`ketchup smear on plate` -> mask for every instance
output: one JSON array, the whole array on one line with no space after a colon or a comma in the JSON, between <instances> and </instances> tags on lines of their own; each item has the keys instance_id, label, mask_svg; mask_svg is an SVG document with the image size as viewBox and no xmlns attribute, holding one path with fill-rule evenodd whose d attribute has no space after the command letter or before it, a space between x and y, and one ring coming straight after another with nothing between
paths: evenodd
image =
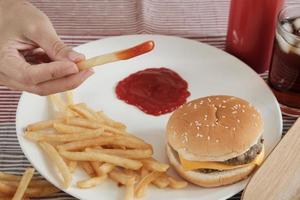
<instances>
[{"instance_id":1,"label":"ketchup smear on plate","mask_svg":"<svg viewBox=\"0 0 300 200\"><path fill-rule=\"evenodd\" d=\"M117 84L116 91L117 97L122 100L129 104L133 105L137 107L145 113L157 116L174 111L178 107L186 102L187 97L190 96L190 92L188 90L188 83L183 79L175 72L167 68L149 68L132 74L122 80Z\"/></svg>"}]
</instances>

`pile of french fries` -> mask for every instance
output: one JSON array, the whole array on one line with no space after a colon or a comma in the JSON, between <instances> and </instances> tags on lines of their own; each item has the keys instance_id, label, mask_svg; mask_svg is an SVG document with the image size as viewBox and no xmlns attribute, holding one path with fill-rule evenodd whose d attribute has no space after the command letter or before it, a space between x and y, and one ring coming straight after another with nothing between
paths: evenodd
<instances>
[{"instance_id":1,"label":"pile of french fries","mask_svg":"<svg viewBox=\"0 0 300 200\"><path fill-rule=\"evenodd\" d=\"M164 188L168 187L177 189L186 187L188 182L176 180L166 173L170 165L159 162L152 157L153 151L152 146L141 139L127 132L124 124L113 120L100 111L95 111L83 103L74 104L73 100L73 96L71 92L66 92L64 100L62 95L51 95L50 98L56 113L54 119L34 123L27 126L24 136L28 139L38 143L41 148L53 163L61 176L63 185L66 189L70 186L72 179L72 175L76 169L82 168L90 178L76 182L77 188L90 188L102 183L104 181L109 178L116 182L118 185L126 187L124 196L126 200L143 197L147 188L151 183L159 188Z\"/></svg>"},{"instance_id":2,"label":"pile of french fries","mask_svg":"<svg viewBox=\"0 0 300 200\"><path fill-rule=\"evenodd\" d=\"M59 190L53 186L48 182L44 180L36 178L33 178L34 173L34 169L32 168L28 168L23 175L24 176L19 176L6 173L2 172L0 172L0 199L3 200L20 200L27 199L30 197L44 197L58 192Z\"/></svg>"}]
</instances>

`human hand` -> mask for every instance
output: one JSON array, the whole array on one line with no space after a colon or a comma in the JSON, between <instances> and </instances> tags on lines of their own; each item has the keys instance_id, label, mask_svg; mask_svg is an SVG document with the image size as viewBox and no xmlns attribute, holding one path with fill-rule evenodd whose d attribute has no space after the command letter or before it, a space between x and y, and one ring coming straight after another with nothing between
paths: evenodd
<instances>
[{"instance_id":1,"label":"human hand","mask_svg":"<svg viewBox=\"0 0 300 200\"><path fill-rule=\"evenodd\" d=\"M11 89L31 92L40 95L47 95L72 89L78 86L91 75L94 74L92 70L79 71L75 63L84 60L84 56L74 51L63 43L58 37L50 21L47 16L28 2L24 0L13 0L15 1L0 0L0 84L6 86ZM26 58L36 56L47 58L48 56L52 62L46 63L33 64Z\"/></svg>"}]
</instances>

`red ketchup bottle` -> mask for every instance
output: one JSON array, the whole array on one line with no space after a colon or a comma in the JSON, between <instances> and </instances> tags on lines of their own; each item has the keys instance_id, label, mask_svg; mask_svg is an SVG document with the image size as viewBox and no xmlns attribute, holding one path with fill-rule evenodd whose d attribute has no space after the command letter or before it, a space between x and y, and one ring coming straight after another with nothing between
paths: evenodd
<instances>
[{"instance_id":1,"label":"red ketchup bottle","mask_svg":"<svg viewBox=\"0 0 300 200\"><path fill-rule=\"evenodd\" d=\"M228 29L226 43L226 51L234 55L242 60L255 70L258 73L262 73L268 70L271 58L275 31L275 25L277 20L277 16L284 3L284 0L231 0L231 4L230 11Z\"/></svg>"}]
</instances>

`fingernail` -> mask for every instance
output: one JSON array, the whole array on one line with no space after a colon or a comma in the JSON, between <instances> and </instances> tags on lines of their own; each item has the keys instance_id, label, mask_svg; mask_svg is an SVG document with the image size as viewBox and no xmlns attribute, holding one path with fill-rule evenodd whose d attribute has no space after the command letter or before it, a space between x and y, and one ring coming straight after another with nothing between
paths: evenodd
<instances>
[{"instance_id":1,"label":"fingernail","mask_svg":"<svg viewBox=\"0 0 300 200\"><path fill-rule=\"evenodd\" d=\"M72 61L76 63L81 61L85 59L85 56L84 55L74 51L70 51L68 54L68 58Z\"/></svg>"}]
</instances>

